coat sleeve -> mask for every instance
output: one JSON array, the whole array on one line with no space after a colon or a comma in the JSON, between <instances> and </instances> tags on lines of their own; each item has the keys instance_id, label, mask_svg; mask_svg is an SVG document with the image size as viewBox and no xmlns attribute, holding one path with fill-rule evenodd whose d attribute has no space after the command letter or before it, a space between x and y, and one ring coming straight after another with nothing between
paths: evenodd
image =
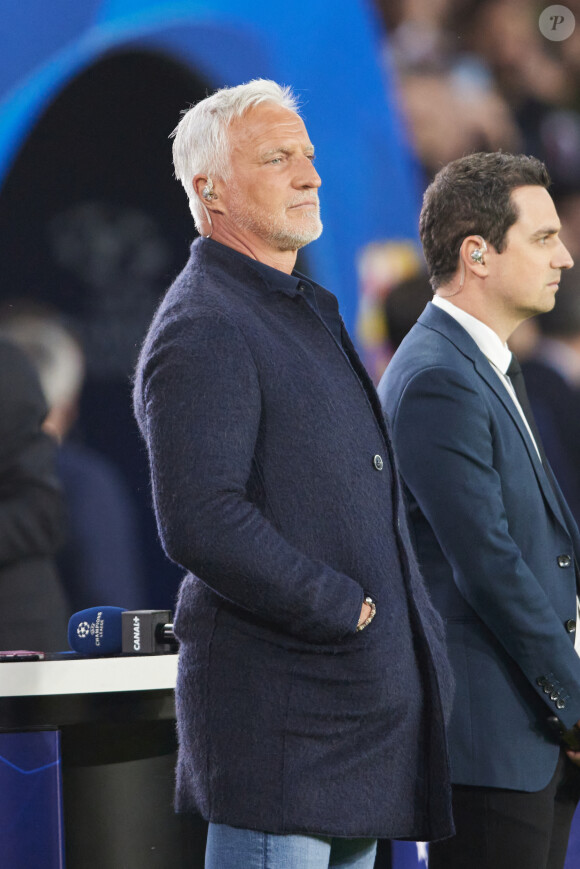
<instances>
[{"instance_id":1,"label":"coat sleeve","mask_svg":"<svg viewBox=\"0 0 580 869\"><path fill-rule=\"evenodd\" d=\"M0 344L0 566L29 558L54 554L63 541L65 522L63 499L54 466L56 443L40 429L46 412L46 406L37 376L22 351L3 340Z\"/></svg>"},{"instance_id":2,"label":"coat sleeve","mask_svg":"<svg viewBox=\"0 0 580 869\"><path fill-rule=\"evenodd\" d=\"M355 631L365 592L355 580L307 556L288 542L279 531L247 497L247 485L253 465L257 438L269 421L263 419L259 374L245 339L236 326L216 314L165 328L158 334L143 370L141 396L136 396L137 413L149 449L154 502L162 542L169 557L199 577L220 596L289 633L312 642L334 642ZM287 509L299 509L298 505L290 504Z\"/></svg>"},{"instance_id":3,"label":"coat sleeve","mask_svg":"<svg viewBox=\"0 0 580 869\"><path fill-rule=\"evenodd\" d=\"M570 695L565 709L557 714L569 728L580 719L580 662L561 621L543 587L524 559L518 546L511 536L503 500L500 476L493 464L493 444L489 413L481 397L467 378L455 369L442 367L423 370L406 385L392 419L394 442L402 475L412 495L431 526L452 571L460 593L501 643L553 714L556 710L536 681L547 673L553 674Z\"/></svg>"}]
</instances>

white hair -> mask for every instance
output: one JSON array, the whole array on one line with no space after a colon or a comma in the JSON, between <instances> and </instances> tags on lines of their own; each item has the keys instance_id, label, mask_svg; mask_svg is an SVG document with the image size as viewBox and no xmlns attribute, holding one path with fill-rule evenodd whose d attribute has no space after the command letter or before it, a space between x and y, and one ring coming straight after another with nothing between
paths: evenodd
<instances>
[{"instance_id":1,"label":"white hair","mask_svg":"<svg viewBox=\"0 0 580 869\"><path fill-rule=\"evenodd\" d=\"M80 392L84 377L84 357L79 344L67 329L55 318L34 313L24 313L9 317L0 324L0 334L19 346L25 352L37 371L46 402L49 408L65 406L73 402Z\"/></svg>"},{"instance_id":2,"label":"white hair","mask_svg":"<svg viewBox=\"0 0 580 869\"><path fill-rule=\"evenodd\" d=\"M220 89L184 112L180 122L171 134L173 138L173 159L176 177L181 181L188 196L190 209L198 231L205 216L204 207L193 186L193 178L199 173L227 180L230 173L230 160L228 134L228 126L235 118L239 118L250 108L264 102L271 102L298 113L298 100L289 87L283 87L272 81L263 79L257 79L234 87Z\"/></svg>"}]
</instances>

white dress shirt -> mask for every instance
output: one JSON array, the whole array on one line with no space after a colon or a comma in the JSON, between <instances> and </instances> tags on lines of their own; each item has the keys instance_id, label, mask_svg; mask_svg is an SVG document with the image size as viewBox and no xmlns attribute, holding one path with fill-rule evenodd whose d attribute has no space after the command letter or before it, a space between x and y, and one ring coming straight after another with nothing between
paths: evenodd
<instances>
[{"instance_id":1,"label":"white dress shirt","mask_svg":"<svg viewBox=\"0 0 580 869\"><path fill-rule=\"evenodd\" d=\"M506 373L512 358L512 354L508 347L491 328L470 314L455 305L447 299L434 295L432 303L453 317L468 333L488 360L492 368L503 384L515 405L529 434L539 458L540 453L527 420L517 398L510 380Z\"/></svg>"}]
</instances>

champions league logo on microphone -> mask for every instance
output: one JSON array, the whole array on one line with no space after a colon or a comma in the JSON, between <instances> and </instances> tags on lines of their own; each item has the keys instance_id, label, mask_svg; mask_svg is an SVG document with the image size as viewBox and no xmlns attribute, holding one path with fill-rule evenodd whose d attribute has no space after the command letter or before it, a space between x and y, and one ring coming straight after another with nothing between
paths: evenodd
<instances>
[{"instance_id":1,"label":"champions league logo on microphone","mask_svg":"<svg viewBox=\"0 0 580 869\"><path fill-rule=\"evenodd\" d=\"M110 618L119 620L122 609L113 607L95 607L78 614L69 621L69 643L74 650L82 654L96 654L108 652L107 643L107 634L111 632Z\"/></svg>"},{"instance_id":2,"label":"champions league logo on microphone","mask_svg":"<svg viewBox=\"0 0 580 869\"><path fill-rule=\"evenodd\" d=\"M90 637L94 643L95 647L99 648L100 647L103 636L105 622L102 610L98 612L95 621L89 624L88 622L81 622L77 631L78 636L82 638Z\"/></svg>"},{"instance_id":3,"label":"champions league logo on microphone","mask_svg":"<svg viewBox=\"0 0 580 869\"><path fill-rule=\"evenodd\" d=\"M84 638L88 636L90 632L90 626L88 622L85 621L80 623L77 629L77 637Z\"/></svg>"}]
</instances>

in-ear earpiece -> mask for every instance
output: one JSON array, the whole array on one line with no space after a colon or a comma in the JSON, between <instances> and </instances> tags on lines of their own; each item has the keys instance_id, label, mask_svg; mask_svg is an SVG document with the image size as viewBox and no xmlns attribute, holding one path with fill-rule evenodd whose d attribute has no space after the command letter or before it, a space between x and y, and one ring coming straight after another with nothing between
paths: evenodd
<instances>
[{"instance_id":1,"label":"in-ear earpiece","mask_svg":"<svg viewBox=\"0 0 580 869\"><path fill-rule=\"evenodd\" d=\"M483 257L487 250L487 245L484 239L480 237L481 241L481 246L473 251L470 255L472 261L477 264L483 264Z\"/></svg>"},{"instance_id":2,"label":"in-ear earpiece","mask_svg":"<svg viewBox=\"0 0 580 869\"><path fill-rule=\"evenodd\" d=\"M213 187L213 182L209 177L206 184L202 190L202 195L204 199L209 200L216 198Z\"/></svg>"}]
</instances>

